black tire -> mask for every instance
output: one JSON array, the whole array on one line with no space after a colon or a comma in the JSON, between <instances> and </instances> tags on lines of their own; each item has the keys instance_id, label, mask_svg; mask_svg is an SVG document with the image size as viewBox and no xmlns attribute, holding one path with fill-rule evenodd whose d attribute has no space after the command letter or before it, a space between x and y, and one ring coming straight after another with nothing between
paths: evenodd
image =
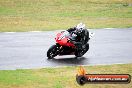
<instances>
[{"instance_id":1,"label":"black tire","mask_svg":"<svg viewBox=\"0 0 132 88\"><path fill-rule=\"evenodd\" d=\"M48 59L53 59L56 55L57 57L57 46L56 45L52 45L47 52L47 55Z\"/></svg>"},{"instance_id":2,"label":"black tire","mask_svg":"<svg viewBox=\"0 0 132 88\"><path fill-rule=\"evenodd\" d=\"M78 57L82 57L89 49L89 44L88 43L86 44L83 46L82 45L82 50L76 50L75 52L75 56Z\"/></svg>"},{"instance_id":3,"label":"black tire","mask_svg":"<svg viewBox=\"0 0 132 88\"><path fill-rule=\"evenodd\" d=\"M89 46L88 42L85 46L84 50L84 54L89 50Z\"/></svg>"},{"instance_id":4,"label":"black tire","mask_svg":"<svg viewBox=\"0 0 132 88\"><path fill-rule=\"evenodd\" d=\"M84 85L86 83L87 79L83 76L82 75L80 76L76 76L76 80L79 85Z\"/></svg>"},{"instance_id":5,"label":"black tire","mask_svg":"<svg viewBox=\"0 0 132 88\"><path fill-rule=\"evenodd\" d=\"M82 57L84 55L83 52L84 51L79 50L81 51L75 51L75 56L78 57Z\"/></svg>"}]
</instances>

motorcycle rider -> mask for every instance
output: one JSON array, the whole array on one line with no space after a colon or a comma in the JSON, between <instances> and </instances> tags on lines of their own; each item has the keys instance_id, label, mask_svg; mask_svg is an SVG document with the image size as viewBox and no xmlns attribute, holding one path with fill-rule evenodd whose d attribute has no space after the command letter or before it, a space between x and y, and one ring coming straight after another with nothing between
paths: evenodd
<instances>
[{"instance_id":1,"label":"motorcycle rider","mask_svg":"<svg viewBox=\"0 0 132 88\"><path fill-rule=\"evenodd\" d=\"M79 23L76 27L70 28L67 30L69 33L75 37L75 40L70 39L72 40L70 42L74 43L74 44L77 48L77 52L81 51L83 45L86 45L89 39L89 31L85 28L85 24L81 23Z\"/></svg>"}]
</instances>

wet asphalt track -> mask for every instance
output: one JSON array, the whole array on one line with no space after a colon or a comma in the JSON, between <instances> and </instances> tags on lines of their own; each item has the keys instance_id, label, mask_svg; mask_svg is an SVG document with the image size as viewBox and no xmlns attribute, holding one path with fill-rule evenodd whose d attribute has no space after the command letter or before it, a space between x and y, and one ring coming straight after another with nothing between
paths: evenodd
<instances>
[{"instance_id":1,"label":"wet asphalt track","mask_svg":"<svg viewBox=\"0 0 132 88\"><path fill-rule=\"evenodd\" d=\"M90 48L88 52L81 58L75 59L74 56L70 56L56 57L56 59L52 60L47 60L46 53L49 47L55 43L54 38L56 34L59 31L39 32L29 32L9 33L0 33L0 70L11 69L19 69L38 68L49 67L66 66L85 65L92 65L107 64L126 63L132 63L132 28L127 28L129 29L100 29L90 30L90 31L95 33L95 36L90 41Z\"/></svg>"}]
</instances>

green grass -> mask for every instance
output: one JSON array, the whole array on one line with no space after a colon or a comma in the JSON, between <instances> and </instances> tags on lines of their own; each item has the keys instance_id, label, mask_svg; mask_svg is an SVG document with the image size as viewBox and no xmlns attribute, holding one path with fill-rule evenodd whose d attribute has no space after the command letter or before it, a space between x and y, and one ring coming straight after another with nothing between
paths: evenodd
<instances>
[{"instance_id":1,"label":"green grass","mask_svg":"<svg viewBox=\"0 0 132 88\"><path fill-rule=\"evenodd\" d=\"M69 67L51 68L35 69L21 70L23 69L13 70L1 70L0 73L0 88L80 88L81 86L77 84L75 79L77 72L77 68L78 70L79 66L75 66L73 67ZM100 73L107 74L128 74L132 75L132 64L119 64L115 65L110 65L88 66L83 67L86 69L87 73L94 74L102 74ZM87 84L82 87L84 88L131 88L132 86L132 82L128 84L94 84Z\"/></svg>"},{"instance_id":2,"label":"green grass","mask_svg":"<svg viewBox=\"0 0 132 88\"><path fill-rule=\"evenodd\" d=\"M86 24L89 28L101 28L110 27L123 28L132 27L132 1L130 0L0 0L0 31L42 31L49 30L66 29L75 25L80 22L82 22Z\"/></svg>"}]
</instances>

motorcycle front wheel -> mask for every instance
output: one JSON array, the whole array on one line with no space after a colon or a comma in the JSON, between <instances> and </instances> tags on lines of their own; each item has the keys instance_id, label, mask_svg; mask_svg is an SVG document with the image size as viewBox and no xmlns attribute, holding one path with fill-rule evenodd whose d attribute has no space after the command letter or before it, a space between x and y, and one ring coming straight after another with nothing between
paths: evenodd
<instances>
[{"instance_id":1,"label":"motorcycle front wheel","mask_svg":"<svg viewBox=\"0 0 132 88\"><path fill-rule=\"evenodd\" d=\"M56 45L52 45L47 52L47 55L48 59L53 59L56 55L57 57L57 46Z\"/></svg>"}]
</instances>

